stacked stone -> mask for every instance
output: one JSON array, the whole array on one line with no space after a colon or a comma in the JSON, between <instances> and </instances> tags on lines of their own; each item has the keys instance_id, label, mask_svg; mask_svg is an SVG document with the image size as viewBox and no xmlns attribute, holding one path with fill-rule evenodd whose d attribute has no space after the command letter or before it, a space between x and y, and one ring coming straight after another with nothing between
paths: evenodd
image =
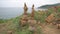
<instances>
[{"instance_id":1,"label":"stacked stone","mask_svg":"<svg viewBox=\"0 0 60 34\"><path fill-rule=\"evenodd\" d=\"M24 15L27 15L27 11L28 9L26 5L26 3L24 3Z\"/></svg>"},{"instance_id":2,"label":"stacked stone","mask_svg":"<svg viewBox=\"0 0 60 34\"><path fill-rule=\"evenodd\" d=\"M21 26L27 25L26 24L26 23L28 20L27 11L28 9L25 2L24 5L24 12L23 16L21 20Z\"/></svg>"},{"instance_id":3,"label":"stacked stone","mask_svg":"<svg viewBox=\"0 0 60 34\"><path fill-rule=\"evenodd\" d=\"M26 3L24 3L24 14L22 19L26 21L27 21L27 16L28 18L27 14L27 11L28 9L26 5Z\"/></svg>"},{"instance_id":4,"label":"stacked stone","mask_svg":"<svg viewBox=\"0 0 60 34\"><path fill-rule=\"evenodd\" d=\"M35 20L34 19L34 13L35 9L34 11L34 6L33 4L32 9L31 18L30 16L28 21L29 25L29 30L33 32L33 34L36 34L37 30L35 24L36 26L37 21Z\"/></svg>"},{"instance_id":5,"label":"stacked stone","mask_svg":"<svg viewBox=\"0 0 60 34\"><path fill-rule=\"evenodd\" d=\"M30 24L36 24L36 20L34 20L34 13L35 9L34 11L34 6L33 4L32 9L31 18L30 16L28 22L30 22Z\"/></svg>"}]
</instances>

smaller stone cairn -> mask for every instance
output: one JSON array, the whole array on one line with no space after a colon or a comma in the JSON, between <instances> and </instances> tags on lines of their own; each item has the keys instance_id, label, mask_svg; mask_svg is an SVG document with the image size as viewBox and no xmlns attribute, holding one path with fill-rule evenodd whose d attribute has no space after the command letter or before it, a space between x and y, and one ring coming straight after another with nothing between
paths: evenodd
<instances>
[{"instance_id":1,"label":"smaller stone cairn","mask_svg":"<svg viewBox=\"0 0 60 34\"><path fill-rule=\"evenodd\" d=\"M32 9L31 18L30 16L28 21L29 25L29 30L34 32L32 33L35 34L36 34L37 30L36 26L35 26L37 22L34 18L34 13L35 9L34 11L34 6L33 4Z\"/></svg>"},{"instance_id":2,"label":"smaller stone cairn","mask_svg":"<svg viewBox=\"0 0 60 34\"><path fill-rule=\"evenodd\" d=\"M30 16L28 22L30 22L30 24L36 24L36 20L34 20L34 11L35 13L34 7L34 3L32 7L31 18Z\"/></svg>"},{"instance_id":3,"label":"smaller stone cairn","mask_svg":"<svg viewBox=\"0 0 60 34\"><path fill-rule=\"evenodd\" d=\"M35 23L36 25L36 20L34 20L34 11L35 13L34 7L34 3L32 7L31 18L30 16L28 22L30 22L30 24L34 24Z\"/></svg>"}]
</instances>

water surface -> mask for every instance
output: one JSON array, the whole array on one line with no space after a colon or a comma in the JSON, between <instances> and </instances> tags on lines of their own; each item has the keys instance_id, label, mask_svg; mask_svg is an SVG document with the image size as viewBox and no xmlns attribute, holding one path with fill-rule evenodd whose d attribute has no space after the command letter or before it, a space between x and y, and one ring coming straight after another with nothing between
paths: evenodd
<instances>
[{"instance_id":1,"label":"water surface","mask_svg":"<svg viewBox=\"0 0 60 34\"><path fill-rule=\"evenodd\" d=\"M22 15L24 11L22 7L19 8L15 7L8 7L10 8L6 7L4 7L2 8L1 6L0 11L0 19L5 19L12 18ZM28 12L31 12L31 8L29 8Z\"/></svg>"}]
</instances>

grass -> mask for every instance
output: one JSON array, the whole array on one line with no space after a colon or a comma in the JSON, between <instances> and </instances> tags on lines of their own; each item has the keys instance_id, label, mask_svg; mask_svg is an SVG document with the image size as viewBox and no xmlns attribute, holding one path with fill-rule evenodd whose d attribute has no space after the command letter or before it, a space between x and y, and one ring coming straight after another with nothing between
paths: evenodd
<instances>
[{"instance_id":1,"label":"grass","mask_svg":"<svg viewBox=\"0 0 60 34\"><path fill-rule=\"evenodd\" d=\"M19 26L19 22L21 19L20 18L24 15L20 15L22 16L19 16L15 18L8 19L4 20L5 19L0 19L0 24L3 23L7 23L8 25L7 26L8 31L9 29L14 30L14 33L12 34L31 34L33 33L29 31L27 26L26 28L25 26L26 30L25 28L22 32L19 27L21 26ZM48 12L40 11L35 11L34 19L41 22L41 23L45 23L45 21L46 17L50 15L52 13L56 14L55 15L57 18L60 17L59 15L58 17L58 14L59 12L60 14L60 8L59 10L58 8L58 13L55 13L54 12L52 9L49 9ZM38 25L37 30L38 28L38 34L42 34L42 32L41 27L40 29ZM28 13L28 16L30 16L30 13ZM2 33L4 33L3 31ZM10 23L8 23L8 22L9 22Z\"/></svg>"},{"instance_id":2,"label":"grass","mask_svg":"<svg viewBox=\"0 0 60 34\"><path fill-rule=\"evenodd\" d=\"M8 21L7 19L0 19L0 23L4 23Z\"/></svg>"}]
</instances>

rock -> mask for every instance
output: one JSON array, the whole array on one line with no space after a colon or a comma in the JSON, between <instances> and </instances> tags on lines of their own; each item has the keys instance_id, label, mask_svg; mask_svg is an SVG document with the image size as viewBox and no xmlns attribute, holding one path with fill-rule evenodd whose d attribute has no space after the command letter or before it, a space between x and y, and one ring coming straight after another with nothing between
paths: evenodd
<instances>
[{"instance_id":1,"label":"rock","mask_svg":"<svg viewBox=\"0 0 60 34\"><path fill-rule=\"evenodd\" d=\"M37 28L34 26L29 26L29 31L33 32L33 34L37 34Z\"/></svg>"},{"instance_id":2,"label":"rock","mask_svg":"<svg viewBox=\"0 0 60 34\"><path fill-rule=\"evenodd\" d=\"M36 28L33 26L29 26L29 29L30 31L34 31Z\"/></svg>"},{"instance_id":3,"label":"rock","mask_svg":"<svg viewBox=\"0 0 60 34\"><path fill-rule=\"evenodd\" d=\"M60 18L56 19L56 23L59 30L60 28Z\"/></svg>"},{"instance_id":4,"label":"rock","mask_svg":"<svg viewBox=\"0 0 60 34\"><path fill-rule=\"evenodd\" d=\"M21 20L21 26L25 26L27 23L25 20Z\"/></svg>"},{"instance_id":5,"label":"rock","mask_svg":"<svg viewBox=\"0 0 60 34\"><path fill-rule=\"evenodd\" d=\"M7 31L7 34L12 34L12 31Z\"/></svg>"},{"instance_id":6,"label":"rock","mask_svg":"<svg viewBox=\"0 0 60 34\"><path fill-rule=\"evenodd\" d=\"M38 22L36 20L28 20L29 25L34 25Z\"/></svg>"},{"instance_id":7,"label":"rock","mask_svg":"<svg viewBox=\"0 0 60 34\"><path fill-rule=\"evenodd\" d=\"M45 19L47 23L51 23L55 18L54 14L51 14Z\"/></svg>"},{"instance_id":8,"label":"rock","mask_svg":"<svg viewBox=\"0 0 60 34\"><path fill-rule=\"evenodd\" d=\"M57 24L58 29L60 29L60 24Z\"/></svg>"},{"instance_id":9,"label":"rock","mask_svg":"<svg viewBox=\"0 0 60 34\"><path fill-rule=\"evenodd\" d=\"M28 20L28 16L26 15L24 15L21 20L20 22L22 27L23 26L26 25Z\"/></svg>"},{"instance_id":10,"label":"rock","mask_svg":"<svg viewBox=\"0 0 60 34\"><path fill-rule=\"evenodd\" d=\"M22 19L20 20L24 20L27 21L28 20L28 16L27 15L23 15Z\"/></svg>"},{"instance_id":11,"label":"rock","mask_svg":"<svg viewBox=\"0 0 60 34\"><path fill-rule=\"evenodd\" d=\"M39 26L41 24L39 20L38 23Z\"/></svg>"}]
</instances>

